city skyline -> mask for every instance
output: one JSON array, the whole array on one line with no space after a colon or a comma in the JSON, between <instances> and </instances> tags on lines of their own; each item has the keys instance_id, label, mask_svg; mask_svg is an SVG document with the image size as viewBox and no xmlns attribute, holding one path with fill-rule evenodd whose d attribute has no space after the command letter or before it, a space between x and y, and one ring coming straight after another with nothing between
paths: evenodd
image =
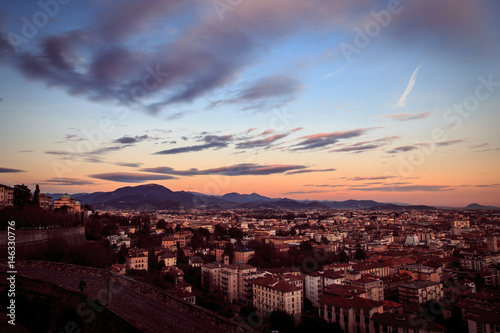
<instances>
[{"instance_id":1,"label":"city skyline","mask_svg":"<svg viewBox=\"0 0 500 333\"><path fill-rule=\"evenodd\" d=\"M38 3L24 1L2 4L0 20L0 91L1 137L0 185L26 184L33 190L38 183L45 193L111 191L120 187L156 183L176 191L185 190L217 195L233 192L297 199L326 200L371 199L376 201L463 207L471 203L500 206L500 141L495 125L499 123L500 87L499 47L500 25L495 18L500 4L489 1L383 1L359 0L347 2L327 1L244 1L185 2L166 1L83 3L56 0Z\"/></svg>"}]
</instances>

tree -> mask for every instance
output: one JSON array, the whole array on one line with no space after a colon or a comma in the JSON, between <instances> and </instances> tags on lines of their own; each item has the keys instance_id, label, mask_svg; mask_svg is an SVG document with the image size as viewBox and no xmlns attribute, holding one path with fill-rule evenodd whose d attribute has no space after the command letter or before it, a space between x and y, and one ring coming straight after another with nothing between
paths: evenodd
<instances>
[{"instance_id":1,"label":"tree","mask_svg":"<svg viewBox=\"0 0 500 333\"><path fill-rule=\"evenodd\" d=\"M225 247L223 254L223 256L228 255L229 257L229 261L231 264L234 260L234 255L235 257L234 250L234 246L230 243L228 243Z\"/></svg>"},{"instance_id":2,"label":"tree","mask_svg":"<svg viewBox=\"0 0 500 333\"><path fill-rule=\"evenodd\" d=\"M304 253L307 252L313 252L313 250L312 246L309 241L302 241L300 244L300 252Z\"/></svg>"},{"instance_id":3,"label":"tree","mask_svg":"<svg viewBox=\"0 0 500 333\"><path fill-rule=\"evenodd\" d=\"M33 196L32 204L38 207L40 206L39 196L40 192L40 189L38 184L36 184L36 188L34 193Z\"/></svg>"},{"instance_id":4,"label":"tree","mask_svg":"<svg viewBox=\"0 0 500 333\"><path fill-rule=\"evenodd\" d=\"M215 224L214 234L217 239L219 239L223 236L227 234L227 230L223 225L219 224L217 224L216 226Z\"/></svg>"},{"instance_id":5,"label":"tree","mask_svg":"<svg viewBox=\"0 0 500 333\"><path fill-rule=\"evenodd\" d=\"M280 332L286 332L284 333L290 332L290 333L295 331L295 321L293 316L285 312L281 311L272 311L269 317L270 325L270 329L273 330L277 330Z\"/></svg>"},{"instance_id":6,"label":"tree","mask_svg":"<svg viewBox=\"0 0 500 333\"><path fill-rule=\"evenodd\" d=\"M188 260L185 254L183 249L179 249L178 247L177 254L177 264L188 264Z\"/></svg>"},{"instance_id":7,"label":"tree","mask_svg":"<svg viewBox=\"0 0 500 333\"><path fill-rule=\"evenodd\" d=\"M340 263L348 263L349 261L349 257L347 253L346 254L345 250L342 250L339 255L339 259Z\"/></svg>"},{"instance_id":8,"label":"tree","mask_svg":"<svg viewBox=\"0 0 500 333\"><path fill-rule=\"evenodd\" d=\"M296 229L293 227L292 227L290 232L290 236L295 236L297 233Z\"/></svg>"},{"instance_id":9,"label":"tree","mask_svg":"<svg viewBox=\"0 0 500 333\"><path fill-rule=\"evenodd\" d=\"M159 229L166 229L166 223L164 219L160 219L157 223L156 228Z\"/></svg>"},{"instance_id":10,"label":"tree","mask_svg":"<svg viewBox=\"0 0 500 333\"><path fill-rule=\"evenodd\" d=\"M325 244L329 244L329 243L328 239L324 236L322 236L321 239L321 243Z\"/></svg>"},{"instance_id":11,"label":"tree","mask_svg":"<svg viewBox=\"0 0 500 333\"><path fill-rule=\"evenodd\" d=\"M366 259L366 253L363 249L359 248L358 248L355 253L354 259L357 260L362 260Z\"/></svg>"},{"instance_id":12,"label":"tree","mask_svg":"<svg viewBox=\"0 0 500 333\"><path fill-rule=\"evenodd\" d=\"M13 200L13 205L22 209L23 208L28 205L31 204L31 192L29 188L23 184L21 185L15 185L14 187Z\"/></svg>"},{"instance_id":13,"label":"tree","mask_svg":"<svg viewBox=\"0 0 500 333\"><path fill-rule=\"evenodd\" d=\"M117 262L120 264L125 264L128 252L127 248L125 244L123 244L120 248L120 249L117 254Z\"/></svg>"},{"instance_id":14,"label":"tree","mask_svg":"<svg viewBox=\"0 0 500 333\"><path fill-rule=\"evenodd\" d=\"M242 239L244 235L244 233L241 229L232 227L228 230L229 236L231 238L238 239Z\"/></svg>"},{"instance_id":15,"label":"tree","mask_svg":"<svg viewBox=\"0 0 500 333\"><path fill-rule=\"evenodd\" d=\"M175 232L177 232L181 230L181 225L179 224L177 224L175 228Z\"/></svg>"}]
</instances>

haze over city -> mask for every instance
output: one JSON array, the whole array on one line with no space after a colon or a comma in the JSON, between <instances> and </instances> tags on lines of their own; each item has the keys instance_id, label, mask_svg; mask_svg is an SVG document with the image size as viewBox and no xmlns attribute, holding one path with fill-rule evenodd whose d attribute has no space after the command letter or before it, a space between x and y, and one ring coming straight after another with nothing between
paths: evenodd
<instances>
[{"instance_id":1,"label":"haze over city","mask_svg":"<svg viewBox=\"0 0 500 333\"><path fill-rule=\"evenodd\" d=\"M431 1L297 1L128 1L80 1L39 2L29 1L4 2L0 7L0 141L0 183L11 186L23 183L33 189L37 183L45 193L111 191L119 187L156 183L177 191L183 190L219 195L230 192L255 193L271 197L320 200L372 199L376 201L463 207L471 203L500 206L500 139L498 134L500 83L498 2L457 0Z\"/></svg>"}]
</instances>

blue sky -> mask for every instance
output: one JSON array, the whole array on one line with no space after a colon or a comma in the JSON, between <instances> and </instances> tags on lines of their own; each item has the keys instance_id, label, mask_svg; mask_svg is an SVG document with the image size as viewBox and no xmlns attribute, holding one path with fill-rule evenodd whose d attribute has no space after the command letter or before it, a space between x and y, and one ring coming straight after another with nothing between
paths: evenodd
<instances>
[{"instance_id":1,"label":"blue sky","mask_svg":"<svg viewBox=\"0 0 500 333\"><path fill-rule=\"evenodd\" d=\"M145 183L158 183L175 190L190 190L219 195L233 191L281 197L340 200L359 199L459 206L474 202L500 206L499 139L497 132L500 82L498 2L458 0L387 1L263 0L232 2L226 0L206 1L73 1L10 2L0 5L0 137L1 141L0 184L40 184L44 192L89 192Z\"/></svg>"}]
</instances>

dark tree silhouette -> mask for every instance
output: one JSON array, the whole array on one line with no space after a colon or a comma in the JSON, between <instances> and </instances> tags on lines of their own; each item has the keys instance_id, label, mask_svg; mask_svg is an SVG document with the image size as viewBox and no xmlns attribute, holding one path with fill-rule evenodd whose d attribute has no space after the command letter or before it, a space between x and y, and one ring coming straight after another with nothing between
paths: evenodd
<instances>
[{"instance_id":1,"label":"dark tree silhouette","mask_svg":"<svg viewBox=\"0 0 500 333\"><path fill-rule=\"evenodd\" d=\"M349 257L345 251L343 250L342 250L339 255L339 259L340 263L348 263L349 261Z\"/></svg>"},{"instance_id":2,"label":"dark tree silhouette","mask_svg":"<svg viewBox=\"0 0 500 333\"><path fill-rule=\"evenodd\" d=\"M39 185L37 184L36 183L36 188L33 195L32 204L35 206L39 207L40 205L39 197L40 191Z\"/></svg>"},{"instance_id":3,"label":"dark tree silhouette","mask_svg":"<svg viewBox=\"0 0 500 333\"><path fill-rule=\"evenodd\" d=\"M277 330L280 332L291 332L289 333L295 332L295 321L293 316L285 312L281 311L272 311L269 317L270 327L273 330Z\"/></svg>"},{"instance_id":4,"label":"dark tree silhouette","mask_svg":"<svg viewBox=\"0 0 500 333\"><path fill-rule=\"evenodd\" d=\"M166 229L166 223L164 219L160 219L157 223L156 228L159 229Z\"/></svg>"},{"instance_id":5,"label":"dark tree silhouette","mask_svg":"<svg viewBox=\"0 0 500 333\"><path fill-rule=\"evenodd\" d=\"M231 264L234 260L234 255L235 257L234 250L234 246L230 243L228 243L225 247L223 254L223 256L228 255L229 257L229 261Z\"/></svg>"},{"instance_id":6,"label":"dark tree silhouette","mask_svg":"<svg viewBox=\"0 0 500 333\"><path fill-rule=\"evenodd\" d=\"M31 204L31 192L29 188L23 184L19 185L15 185L14 187L13 200L13 205L22 209L23 208L28 205Z\"/></svg>"}]
</instances>

